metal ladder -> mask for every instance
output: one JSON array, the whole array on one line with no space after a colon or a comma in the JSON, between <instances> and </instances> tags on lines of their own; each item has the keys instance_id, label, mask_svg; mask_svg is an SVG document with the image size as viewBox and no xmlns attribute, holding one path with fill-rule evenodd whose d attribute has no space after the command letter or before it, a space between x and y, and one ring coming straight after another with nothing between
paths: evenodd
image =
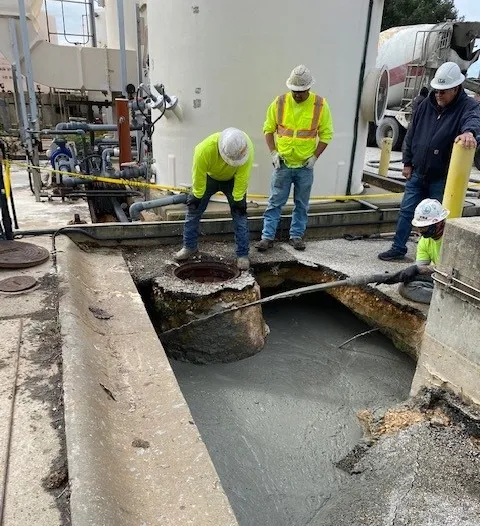
<instances>
[{"instance_id":1,"label":"metal ladder","mask_svg":"<svg viewBox=\"0 0 480 526\"><path fill-rule=\"evenodd\" d=\"M412 60L408 65L405 80L404 92L401 103L401 110L406 111L411 110L412 102L423 86L428 86L435 73L436 69L447 60L452 36L452 31L451 26L425 31L419 31L416 36ZM420 57L415 58L415 54L419 38L421 38L421 52ZM434 38L434 48L429 52L430 38Z\"/></svg>"}]
</instances>

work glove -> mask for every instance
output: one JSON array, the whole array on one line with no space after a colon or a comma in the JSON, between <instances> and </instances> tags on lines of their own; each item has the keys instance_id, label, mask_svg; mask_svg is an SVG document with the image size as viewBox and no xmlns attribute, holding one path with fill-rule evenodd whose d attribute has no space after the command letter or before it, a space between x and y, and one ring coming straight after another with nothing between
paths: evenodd
<instances>
[{"instance_id":1,"label":"work glove","mask_svg":"<svg viewBox=\"0 0 480 526\"><path fill-rule=\"evenodd\" d=\"M409 283L414 280L419 273L419 269L417 265L412 265L403 270L393 274L382 283L388 284L405 283Z\"/></svg>"},{"instance_id":2,"label":"work glove","mask_svg":"<svg viewBox=\"0 0 480 526\"><path fill-rule=\"evenodd\" d=\"M279 151L274 150L270 152L272 157L272 163L275 169L280 169L281 163L281 158L278 152Z\"/></svg>"},{"instance_id":3,"label":"work glove","mask_svg":"<svg viewBox=\"0 0 480 526\"><path fill-rule=\"evenodd\" d=\"M318 158L314 155L312 155L307 161L307 162L305 165L305 167L309 169L313 169L316 162Z\"/></svg>"},{"instance_id":4,"label":"work glove","mask_svg":"<svg viewBox=\"0 0 480 526\"><path fill-rule=\"evenodd\" d=\"M186 202L187 207L191 210L196 210L200 204L201 200L201 198L197 198L194 194L188 194Z\"/></svg>"},{"instance_id":5,"label":"work glove","mask_svg":"<svg viewBox=\"0 0 480 526\"><path fill-rule=\"evenodd\" d=\"M241 215L245 215L247 212L247 203L245 197L239 201L235 201L235 200L232 202L231 207L232 211L238 211Z\"/></svg>"}]
</instances>

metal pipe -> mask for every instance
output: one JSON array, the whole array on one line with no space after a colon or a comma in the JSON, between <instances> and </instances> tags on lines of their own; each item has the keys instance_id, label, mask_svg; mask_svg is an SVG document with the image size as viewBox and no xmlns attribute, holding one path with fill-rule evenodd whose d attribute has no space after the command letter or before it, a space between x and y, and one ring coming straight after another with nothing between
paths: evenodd
<instances>
[{"instance_id":1,"label":"metal pipe","mask_svg":"<svg viewBox=\"0 0 480 526\"><path fill-rule=\"evenodd\" d=\"M107 174L106 170L107 164L111 164L110 163L109 157L114 154L115 148L107 148L103 149L101 154L102 160L102 169L104 174Z\"/></svg>"},{"instance_id":2,"label":"metal pipe","mask_svg":"<svg viewBox=\"0 0 480 526\"><path fill-rule=\"evenodd\" d=\"M126 55L125 32L124 5L123 0L117 0L117 12L118 20L119 38L120 56L121 74L122 94L126 97L127 76Z\"/></svg>"},{"instance_id":3,"label":"metal pipe","mask_svg":"<svg viewBox=\"0 0 480 526\"><path fill-rule=\"evenodd\" d=\"M90 27L92 39L92 47L97 47L97 36L95 18L94 4L94 0L90 0L89 5L89 17L90 23L91 29Z\"/></svg>"},{"instance_id":4,"label":"metal pipe","mask_svg":"<svg viewBox=\"0 0 480 526\"><path fill-rule=\"evenodd\" d=\"M119 222L124 223L128 223L128 219L120 203L116 197L111 197L110 200L113 206L115 213L116 216Z\"/></svg>"},{"instance_id":5,"label":"metal pipe","mask_svg":"<svg viewBox=\"0 0 480 526\"><path fill-rule=\"evenodd\" d=\"M131 144L130 129L130 120L128 103L128 99L115 99L116 112L117 118L118 135L120 151L120 155L119 160L120 166L124 163L130 163L132 160Z\"/></svg>"},{"instance_id":6,"label":"metal pipe","mask_svg":"<svg viewBox=\"0 0 480 526\"><path fill-rule=\"evenodd\" d=\"M31 139L29 135L27 138L26 131L29 127L23 82L23 81L20 69L20 57L16 29L16 25L14 19L9 19L9 30L14 62L12 67L12 71L15 81L16 91L18 88L18 98L20 105L22 128L20 131L22 142L27 142L27 147L31 152Z\"/></svg>"},{"instance_id":7,"label":"metal pipe","mask_svg":"<svg viewBox=\"0 0 480 526\"><path fill-rule=\"evenodd\" d=\"M25 73L30 102L30 107L31 121L37 131L39 129L38 114L36 99L35 88L33 80L32 64L31 59L29 39L25 6L25 0L18 0L20 20L20 29L22 40L22 44L25 67Z\"/></svg>"},{"instance_id":8,"label":"metal pipe","mask_svg":"<svg viewBox=\"0 0 480 526\"><path fill-rule=\"evenodd\" d=\"M466 148L460 143L455 143L452 152L443 199L443 206L450 211L449 218L458 218L462 216L466 194L469 182L469 178L475 153L475 148Z\"/></svg>"},{"instance_id":9,"label":"metal pipe","mask_svg":"<svg viewBox=\"0 0 480 526\"><path fill-rule=\"evenodd\" d=\"M115 132L119 129L116 124L93 124L82 122L63 122L56 125L56 130L83 130L87 132L96 131ZM131 126L130 129L133 130L140 130L143 128L138 125L136 126Z\"/></svg>"},{"instance_id":10,"label":"metal pipe","mask_svg":"<svg viewBox=\"0 0 480 526\"><path fill-rule=\"evenodd\" d=\"M129 209L129 214L132 221L140 221L140 212L145 210L162 207L167 205L174 204L185 203L187 198L186 192L181 194L176 194L153 200L149 201L142 201L136 202L131 205Z\"/></svg>"},{"instance_id":11,"label":"metal pipe","mask_svg":"<svg viewBox=\"0 0 480 526\"><path fill-rule=\"evenodd\" d=\"M350 195L352 183L355 158L358 139L358 130L360 115L361 103L366 66L366 61L370 36L374 0L369 0L366 29L365 33L363 55L359 74L357 95L356 110L354 125L352 147L350 158L350 164L346 191L346 195Z\"/></svg>"},{"instance_id":12,"label":"metal pipe","mask_svg":"<svg viewBox=\"0 0 480 526\"><path fill-rule=\"evenodd\" d=\"M113 174L109 175L110 178L127 179L145 178L147 171L146 164L141 166L128 167L122 170L118 171ZM63 184L66 186L74 186L84 184L88 184L89 180L91 182L95 180L87 178L63 177Z\"/></svg>"}]
</instances>

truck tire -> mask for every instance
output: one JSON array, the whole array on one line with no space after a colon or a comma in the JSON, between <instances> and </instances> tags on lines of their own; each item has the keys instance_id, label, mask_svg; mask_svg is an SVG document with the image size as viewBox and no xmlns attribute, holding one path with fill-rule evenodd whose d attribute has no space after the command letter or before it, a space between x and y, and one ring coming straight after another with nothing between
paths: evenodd
<instances>
[{"instance_id":1,"label":"truck tire","mask_svg":"<svg viewBox=\"0 0 480 526\"><path fill-rule=\"evenodd\" d=\"M369 124L367 140L367 146L370 147L375 147L377 146L376 137L376 125L372 122L369 123Z\"/></svg>"},{"instance_id":2,"label":"truck tire","mask_svg":"<svg viewBox=\"0 0 480 526\"><path fill-rule=\"evenodd\" d=\"M474 164L477 169L480 170L480 144L477 148L474 159Z\"/></svg>"},{"instance_id":3,"label":"truck tire","mask_svg":"<svg viewBox=\"0 0 480 526\"><path fill-rule=\"evenodd\" d=\"M392 117L385 117L379 124L376 131L376 141L378 148L381 148L382 143L382 139L386 137L391 136L393 140L392 149L396 151L400 151L402 147L405 132L396 119Z\"/></svg>"}]
</instances>

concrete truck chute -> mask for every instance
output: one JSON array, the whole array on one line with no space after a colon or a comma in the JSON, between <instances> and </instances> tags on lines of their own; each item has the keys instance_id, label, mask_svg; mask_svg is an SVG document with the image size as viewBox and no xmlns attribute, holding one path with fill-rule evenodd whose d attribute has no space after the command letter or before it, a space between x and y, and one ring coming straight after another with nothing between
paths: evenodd
<instances>
[{"instance_id":1,"label":"concrete truck chute","mask_svg":"<svg viewBox=\"0 0 480 526\"><path fill-rule=\"evenodd\" d=\"M479 58L480 50L475 50L476 39L480 37L480 22L447 22L439 24L426 24L411 26L396 27L383 31L380 35L378 44L377 67L386 66L389 72L390 80L387 108L385 116L377 126L371 123L368 143L380 145L382 138L389 136L393 138L393 149L400 149L411 118L413 101L423 86L428 88L436 70L442 63L450 61L457 63L464 73ZM469 90L480 92L480 82L470 81L468 85Z\"/></svg>"}]
</instances>

